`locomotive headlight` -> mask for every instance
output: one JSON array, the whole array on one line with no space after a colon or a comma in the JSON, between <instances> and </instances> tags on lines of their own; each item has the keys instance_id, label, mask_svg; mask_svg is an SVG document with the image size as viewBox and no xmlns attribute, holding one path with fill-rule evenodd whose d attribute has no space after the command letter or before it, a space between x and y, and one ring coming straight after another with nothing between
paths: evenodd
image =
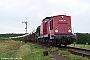
<instances>
[{"instance_id":1,"label":"locomotive headlight","mask_svg":"<svg viewBox=\"0 0 90 60\"><path fill-rule=\"evenodd\" d=\"M71 32L71 29L68 29L68 32Z\"/></svg>"},{"instance_id":2,"label":"locomotive headlight","mask_svg":"<svg viewBox=\"0 0 90 60\"><path fill-rule=\"evenodd\" d=\"M58 29L55 29L55 32L58 32Z\"/></svg>"}]
</instances>

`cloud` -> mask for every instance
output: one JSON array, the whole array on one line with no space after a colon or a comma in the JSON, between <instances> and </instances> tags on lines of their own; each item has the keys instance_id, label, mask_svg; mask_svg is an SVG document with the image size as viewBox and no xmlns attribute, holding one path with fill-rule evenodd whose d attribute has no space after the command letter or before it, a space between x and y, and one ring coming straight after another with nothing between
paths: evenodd
<instances>
[{"instance_id":1,"label":"cloud","mask_svg":"<svg viewBox=\"0 0 90 60\"><path fill-rule=\"evenodd\" d=\"M3 24L4 25L2 29L0 30L2 30L1 33L4 32L25 32L24 27L25 29L25 24L20 23L23 21L28 21L28 32L30 32L37 28L37 26L41 24L42 19L44 19L46 17L55 15L59 15L63 14L66 15L70 15L72 18L72 27L74 27L74 31L77 32L90 32L89 23L90 23L89 19L90 21L90 9L89 5L90 6L89 2L90 2L89 0L84 1L80 0L0 0L0 26L1 28ZM5 30L7 29L10 31ZM85 30L84 28L85 26Z\"/></svg>"},{"instance_id":2,"label":"cloud","mask_svg":"<svg viewBox=\"0 0 90 60\"><path fill-rule=\"evenodd\" d=\"M20 33L24 33L26 32L21 32L25 30L19 27L13 27L8 25L6 26L7 25L2 25L0 28L1 28L0 32L3 33L17 33L15 32Z\"/></svg>"}]
</instances>

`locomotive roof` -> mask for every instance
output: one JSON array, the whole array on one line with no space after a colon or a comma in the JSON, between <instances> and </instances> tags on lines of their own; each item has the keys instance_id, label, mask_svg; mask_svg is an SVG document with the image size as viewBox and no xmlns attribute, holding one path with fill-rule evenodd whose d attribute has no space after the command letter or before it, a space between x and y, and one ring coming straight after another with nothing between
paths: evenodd
<instances>
[{"instance_id":1,"label":"locomotive roof","mask_svg":"<svg viewBox=\"0 0 90 60\"><path fill-rule=\"evenodd\" d=\"M51 19L53 17L47 17L43 19L42 22L46 20L47 19Z\"/></svg>"},{"instance_id":2,"label":"locomotive roof","mask_svg":"<svg viewBox=\"0 0 90 60\"><path fill-rule=\"evenodd\" d=\"M50 19L56 16L50 16L52 17L47 17L42 20L42 22L48 19ZM58 16L67 16L65 15L55 15Z\"/></svg>"}]
</instances>

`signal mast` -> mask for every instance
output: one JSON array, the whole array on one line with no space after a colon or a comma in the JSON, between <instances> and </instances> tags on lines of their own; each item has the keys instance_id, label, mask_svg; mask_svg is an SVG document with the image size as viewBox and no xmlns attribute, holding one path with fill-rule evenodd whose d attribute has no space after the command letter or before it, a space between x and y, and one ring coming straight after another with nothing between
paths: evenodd
<instances>
[{"instance_id":1,"label":"signal mast","mask_svg":"<svg viewBox=\"0 0 90 60\"><path fill-rule=\"evenodd\" d=\"M29 22L25 21L22 21L22 23L25 23L26 27L25 26L26 32L27 34L27 23Z\"/></svg>"}]
</instances>

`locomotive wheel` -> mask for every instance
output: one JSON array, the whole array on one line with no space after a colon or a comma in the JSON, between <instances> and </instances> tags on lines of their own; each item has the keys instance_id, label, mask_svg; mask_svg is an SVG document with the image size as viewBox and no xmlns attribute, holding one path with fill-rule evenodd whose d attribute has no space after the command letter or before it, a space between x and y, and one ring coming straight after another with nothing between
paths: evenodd
<instances>
[{"instance_id":1,"label":"locomotive wheel","mask_svg":"<svg viewBox=\"0 0 90 60\"><path fill-rule=\"evenodd\" d=\"M64 47L67 47L67 44L64 44Z\"/></svg>"}]
</instances>

